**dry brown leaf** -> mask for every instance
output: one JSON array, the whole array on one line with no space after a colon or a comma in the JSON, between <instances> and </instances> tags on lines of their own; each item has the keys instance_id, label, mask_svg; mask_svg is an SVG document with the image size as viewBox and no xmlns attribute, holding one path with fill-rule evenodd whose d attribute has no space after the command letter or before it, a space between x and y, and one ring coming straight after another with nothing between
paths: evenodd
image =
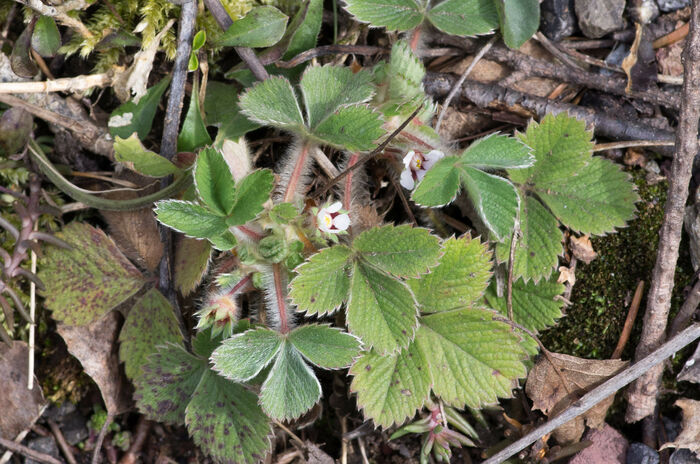
<instances>
[{"instance_id":1,"label":"dry brown leaf","mask_svg":"<svg viewBox=\"0 0 700 464\"><path fill-rule=\"evenodd\" d=\"M656 57L652 45L651 34L646 26L636 22L635 37L629 53L622 62L622 68L625 72L628 78L628 82L625 91L628 93L635 91L644 91L653 85L657 80Z\"/></svg>"},{"instance_id":2,"label":"dry brown leaf","mask_svg":"<svg viewBox=\"0 0 700 464\"><path fill-rule=\"evenodd\" d=\"M0 343L0 374L2 389L0 396L0 436L9 439L13 439L21 432L31 427L41 415L45 406L45 402L42 392L36 379L32 390L27 389L28 374L27 370L28 350L27 343L20 341L15 341L11 347L4 343Z\"/></svg>"},{"instance_id":3,"label":"dry brown leaf","mask_svg":"<svg viewBox=\"0 0 700 464\"><path fill-rule=\"evenodd\" d=\"M538 409L549 416L554 416L565 409L584 394L601 383L619 372L628 365L628 361L614 360L589 360L558 353L547 352L546 355L540 357L528 376L526 386L526 392L533 402L533 409ZM579 441L584 430L584 424L592 428L599 428L604 422L605 415L614 398L614 394L583 415L576 418L558 429L554 433L555 438L561 443L565 444Z\"/></svg>"},{"instance_id":4,"label":"dry brown leaf","mask_svg":"<svg viewBox=\"0 0 700 464\"><path fill-rule=\"evenodd\" d=\"M678 374L677 379L679 381L686 381L695 383L700 385L700 345L699 343L694 353L685 363L680 373Z\"/></svg>"},{"instance_id":5,"label":"dry brown leaf","mask_svg":"<svg viewBox=\"0 0 700 464\"><path fill-rule=\"evenodd\" d=\"M681 432L678 436L675 441L664 444L661 448L662 450L669 447L678 448L684 448L688 449L694 453L700 458L700 401L682 398L673 403L682 409L683 413L683 418L681 424Z\"/></svg>"},{"instance_id":6,"label":"dry brown leaf","mask_svg":"<svg viewBox=\"0 0 700 464\"><path fill-rule=\"evenodd\" d=\"M69 352L81 363L85 371L97 385L102 395L108 413L115 415L125 412L131 409L130 393L119 365L117 338L121 325L119 312L111 311L102 318L88 325L82 326L68 326L59 324L57 330L65 342Z\"/></svg>"},{"instance_id":7,"label":"dry brown leaf","mask_svg":"<svg viewBox=\"0 0 700 464\"><path fill-rule=\"evenodd\" d=\"M174 265L175 285L183 296L188 296L201 283L209 268L212 252L212 248L210 244L207 240L202 240L186 237L179 237L176 242L175 261Z\"/></svg>"},{"instance_id":8,"label":"dry brown leaf","mask_svg":"<svg viewBox=\"0 0 700 464\"><path fill-rule=\"evenodd\" d=\"M570 238L570 247L573 254L577 259L587 264L594 260L597 256L597 254L594 250L591 243L589 236L585 235L579 238L572 235Z\"/></svg>"},{"instance_id":9,"label":"dry brown leaf","mask_svg":"<svg viewBox=\"0 0 700 464\"><path fill-rule=\"evenodd\" d=\"M560 274L557 280L558 283L567 283L572 286L576 283L575 271L565 266L559 266L558 270Z\"/></svg>"},{"instance_id":10,"label":"dry brown leaf","mask_svg":"<svg viewBox=\"0 0 700 464\"><path fill-rule=\"evenodd\" d=\"M623 161L625 165L630 166L637 166L644 167L647 163L647 159L642 149L633 147L626 150Z\"/></svg>"}]
</instances>

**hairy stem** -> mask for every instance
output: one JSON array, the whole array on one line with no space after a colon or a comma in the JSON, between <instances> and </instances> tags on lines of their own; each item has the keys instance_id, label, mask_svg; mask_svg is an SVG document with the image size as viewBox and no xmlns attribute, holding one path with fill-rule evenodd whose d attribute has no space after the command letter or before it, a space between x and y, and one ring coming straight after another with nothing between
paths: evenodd
<instances>
[{"instance_id":1,"label":"hairy stem","mask_svg":"<svg viewBox=\"0 0 700 464\"><path fill-rule=\"evenodd\" d=\"M310 142L304 142L298 155L292 172L284 191L283 202L291 202L293 199L298 187L300 180L304 174L304 167L306 164L309 156Z\"/></svg>"},{"instance_id":2,"label":"hairy stem","mask_svg":"<svg viewBox=\"0 0 700 464\"><path fill-rule=\"evenodd\" d=\"M353 174L352 172L347 175L345 180L344 191L343 204L343 208L347 210L351 210L350 209L352 198L352 188ZM347 164L348 169L349 168L356 164L359 159L359 153L356 152L351 154Z\"/></svg>"},{"instance_id":3,"label":"hairy stem","mask_svg":"<svg viewBox=\"0 0 700 464\"><path fill-rule=\"evenodd\" d=\"M283 270L279 264L273 264L272 267L275 292L275 297L277 300L277 306L279 311L280 325L280 332L283 334L289 333L289 329L287 317L286 289L282 283L283 281L282 274Z\"/></svg>"}]
</instances>

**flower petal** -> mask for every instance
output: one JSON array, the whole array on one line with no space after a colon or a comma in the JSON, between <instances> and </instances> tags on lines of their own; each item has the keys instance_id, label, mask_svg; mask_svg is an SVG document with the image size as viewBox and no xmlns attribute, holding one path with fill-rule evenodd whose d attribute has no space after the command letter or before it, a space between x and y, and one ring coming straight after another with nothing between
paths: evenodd
<instances>
[{"instance_id":1,"label":"flower petal","mask_svg":"<svg viewBox=\"0 0 700 464\"><path fill-rule=\"evenodd\" d=\"M333 222L331 215L324 209L321 209L317 216L317 225L319 229L323 232L330 233Z\"/></svg>"},{"instance_id":2,"label":"flower petal","mask_svg":"<svg viewBox=\"0 0 700 464\"><path fill-rule=\"evenodd\" d=\"M429 169L438 161L443 158L444 158L445 154L438 150L433 150L423 156L426 158L423 164L423 169L427 171Z\"/></svg>"},{"instance_id":3,"label":"flower petal","mask_svg":"<svg viewBox=\"0 0 700 464\"><path fill-rule=\"evenodd\" d=\"M351 223L350 218L348 214L340 214L333 219L333 224L338 231L342 231L347 230Z\"/></svg>"},{"instance_id":4,"label":"flower petal","mask_svg":"<svg viewBox=\"0 0 700 464\"><path fill-rule=\"evenodd\" d=\"M403 171L402 172L400 178L400 185L406 189L409 190L413 190L415 184L411 170L407 168Z\"/></svg>"},{"instance_id":5,"label":"flower petal","mask_svg":"<svg viewBox=\"0 0 700 464\"><path fill-rule=\"evenodd\" d=\"M416 153L412 150L408 152L403 159L403 163L406 169L408 169L412 161L415 154Z\"/></svg>"},{"instance_id":6,"label":"flower petal","mask_svg":"<svg viewBox=\"0 0 700 464\"><path fill-rule=\"evenodd\" d=\"M324 208L326 212L331 213L335 213L339 211L342 207L342 203L339 201L337 201Z\"/></svg>"}]
</instances>

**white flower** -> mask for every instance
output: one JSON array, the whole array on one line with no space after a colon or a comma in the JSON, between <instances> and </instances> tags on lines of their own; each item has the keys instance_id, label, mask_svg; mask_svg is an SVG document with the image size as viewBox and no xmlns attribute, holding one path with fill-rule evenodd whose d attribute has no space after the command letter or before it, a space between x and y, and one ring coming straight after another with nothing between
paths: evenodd
<instances>
[{"instance_id":1,"label":"white flower","mask_svg":"<svg viewBox=\"0 0 700 464\"><path fill-rule=\"evenodd\" d=\"M340 212L342 205L339 201L321 208L316 215L316 219L318 227L322 232L333 234L337 234L346 230L350 225L350 219L348 214Z\"/></svg>"},{"instance_id":2,"label":"white flower","mask_svg":"<svg viewBox=\"0 0 700 464\"><path fill-rule=\"evenodd\" d=\"M426 154L420 152L416 152L412 150L407 153L403 160L404 165L404 169L401 174L400 179L400 185L409 190L413 190L417 182L421 181L427 172L434 164L445 156L443 152L437 150L433 150Z\"/></svg>"}]
</instances>

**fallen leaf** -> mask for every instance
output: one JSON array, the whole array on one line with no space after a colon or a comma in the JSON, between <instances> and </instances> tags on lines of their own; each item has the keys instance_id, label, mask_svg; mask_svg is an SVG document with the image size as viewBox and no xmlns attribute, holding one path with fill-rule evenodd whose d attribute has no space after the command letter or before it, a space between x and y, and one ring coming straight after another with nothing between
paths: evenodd
<instances>
[{"instance_id":1,"label":"fallen leaf","mask_svg":"<svg viewBox=\"0 0 700 464\"><path fill-rule=\"evenodd\" d=\"M6 155L12 155L22 150L26 143L31 133L33 126L33 119L32 115L23 109L18 107L9 107L0 117L0 150Z\"/></svg>"},{"instance_id":2,"label":"fallen leaf","mask_svg":"<svg viewBox=\"0 0 700 464\"><path fill-rule=\"evenodd\" d=\"M558 283L567 283L572 286L576 283L575 271L565 266L559 266L558 270L560 274L557 280Z\"/></svg>"},{"instance_id":3,"label":"fallen leaf","mask_svg":"<svg viewBox=\"0 0 700 464\"><path fill-rule=\"evenodd\" d=\"M590 239L588 235L584 235L580 238L572 235L569 241L571 250L574 256L579 260L587 264L588 264L592 261L597 257L597 253L593 249Z\"/></svg>"},{"instance_id":4,"label":"fallen leaf","mask_svg":"<svg viewBox=\"0 0 700 464\"><path fill-rule=\"evenodd\" d=\"M335 460L329 455L319 448L320 447L312 442L307 440L306 443L307 451L308 453L307 464L334 464Z\"/></svg>"},{"instance_id":5,"label":"fallen leaf","mask_svg":"<svg viewBox=\"0 0 700 464\"><path fill-rule=\"evenodd\" d=\"M177 240L176 245L174 269L174 274L175 286L182 295L186 297L201 283L208 270L212 252L212 248L210 244L207 240L202 240L186 237L182 237Z\"/></svg>"},{"instance_id":6,"label":"fallen leaf","mask_svg":"<svg viewBox=\"0 0 700 464\"><path fill-rule=\"evenodd\" d=\"M622 434L607 424L604 425L600 430L592 429L585 433L584 439L590 441L591 445L578 453L572 458L569 464L623 464L626 460L627 450L629 446L628 442Z\"/></svg>"},{"instance_id":7,"label":"fallen leaf","mask_svg":"<svg viewBox=\"0 0 700 464\"><path fill-rule=\"evenodd\" d=\"M682 409L683 413L683 418L681 424L681 432L678 436L675 441L667 443L661 446L661 450L672 447L675 448L686 448L693 452L696 456L700 458L700 401L682 398L673 403Z\"/></svg>"},{"instance_id":8,"label":"fallen leaf","mask_svg":"<svg viewBox=\"0 0 700 464\"><path fill-rule=\"evenodd\" d=\"M628 81L625 92L629 93L635 91L645 91L657 82L657 77L656 58L652 44L652 37L648 27L636 22L635 37L628 56L623 61L621 66L627 75Z\"/></svg>"},{"instance_id":9,"label":"fallen leaf","mask_svg":"<svg viewBox=\"0 0 700 464\"><path fill-rule=\"evenodd\" d=\"M101 393L108 413L116 415L129 411L132 403L125 379L120 370L118 352L117 339L120 329L120 313L112 311L100 319L84 326L70 326L59 324L57 330L65 342L69 352L81 363L85 371L97 385Z\"/></svg>"},{"instance_id":10,"label":"fallen leaf","mask_svg":"<svg viewBox=\"0 0 700 464\"><path fill-rule=\"evenodd\" d=\"M623 161L625 165L630 166L635 166L644 167L647 163L647 159L642 149L636 148L630 148L625 151L625 153Z\"/></svg>"},{"instance_id":11,"label":"fallen leaf","mask_svg":"<svg viewBox=\"0 0 700 464\"><path fill-rule=\"evenodd\" d=\"M538 409L548 416L555 416L590 390L622 370L628 365L628 361L614 360L589 360L558 353L546 352L537 362L528 376L526 386L526 392L533 402L533 409ZM604 422L605 415L615 396L612 395L585 413L554 431L554 439L563 444L579 441L584 430L584 424L592 428L599 428Z\"/></svg>"},{"instance_id":12,"label":"fallen leaf","mask_svg":"<svg viewBox=\"0 0 700 464\"><path fill-rule=\"evenodd\" d=\"M2 379L2 394L0 394L0 436L9 439L14 439L18 434L32 426L41 415L46 405L41 389L35 377L33 390L28 390L27 386L28 374L27 368L28 352L27 343L20 341L15 341L11 347L4 343L0 343L0 375Z\"/></svg>"}]
</instances>

